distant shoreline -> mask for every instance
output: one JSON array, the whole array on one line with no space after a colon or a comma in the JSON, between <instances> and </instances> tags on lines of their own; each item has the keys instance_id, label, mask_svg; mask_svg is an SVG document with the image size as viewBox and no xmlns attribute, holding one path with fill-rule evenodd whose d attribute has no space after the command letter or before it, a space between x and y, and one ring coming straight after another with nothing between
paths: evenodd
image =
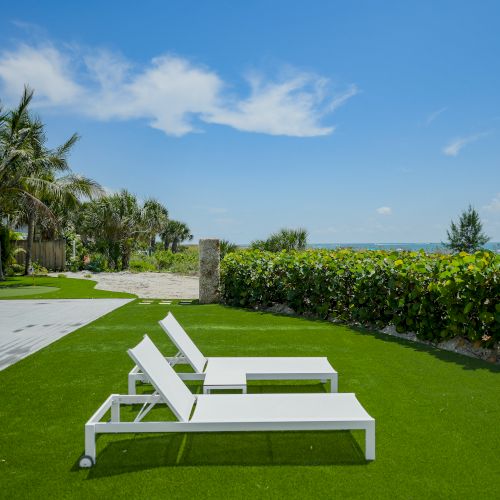
<instances>
[{"instance_id":1,"label":"distant shoreline","mask_svg":"<svg viewBox=\"0 0 500 500\"><path fill-rule=\"evenodd\" d=\"M399 250L414 251L423 250L427 252L446 252L447 248L441 243L436 242L422 243L408 243L398 242L394 243L388 242L386 243L319 243L309 244L307 248L325 249L348 248L370 250ZM500 242L489 242L483 248L496 252L500 252Z\"/></svg>"}]
</instances>

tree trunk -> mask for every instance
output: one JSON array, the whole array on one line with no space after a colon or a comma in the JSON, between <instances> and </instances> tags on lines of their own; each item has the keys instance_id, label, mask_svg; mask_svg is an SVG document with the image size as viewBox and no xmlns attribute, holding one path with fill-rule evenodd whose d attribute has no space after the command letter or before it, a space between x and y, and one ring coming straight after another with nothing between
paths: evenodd
<instances>
[{"instance_id":1,"label":"tree trunk","mask_svg":"<svg viewBox=\"0 0 500 500\"><path fill-rule=\"evenodd\" d=\"M164 248L167 252L169 250L170 242L168 239L165 239L164 242Z\"/></svg>"},{"instance_id":2,"label":"tree trunk","mask_svg":"<svg viewBox=\"0 0 500 500\"><path fill-rule=\"evenodd\" d=\"M127 248L122 251L121 262L122 266L122 270L128 270L131 252L130 248Z\"/></svg>"},{"instance_id":3,"label":"tree trunk","mask_svg":"<svg viewBox=\"0 0 500 500\"><path fill-rule=\"evenodd\" d=\"M3 273L2 255L2 245L0 240L0 281L4 281L5 280L4 271Z\"/></svg>"},{"instance_id":4,"label":"tree trunk","mask_svg":"<svg viewBox=\"0 0 500 500\"><path fill-rule=\"evenodd\" d=\"M156 243L156 235L155 235L151 237L150 242L150 250L149 255L151 256L154 252L155 247Z\"/></svg>"},{"instance_id":5,"label":"tree trunk","mask_svg":"<svg viewBox=\"0 0 500 500\"><path fill-rule=\"evenodd\" d=\"M29 214L28 225L27 245L26 249L25 260L25 267L24 274L28 276L31 262L31 258L33 242L34 238L34 227L35 219L34 214Z\"/></svg>"},{"instance_id":6,"label":"tree trunk","mask_svg":"<svg viewBox=\"0 0 500 500\"><path fill-rule=\"evenodd\" d=\"M178 245L178 239L174 238L172 242L172 253L177 253Z\"/></svg>"}]
</instances>

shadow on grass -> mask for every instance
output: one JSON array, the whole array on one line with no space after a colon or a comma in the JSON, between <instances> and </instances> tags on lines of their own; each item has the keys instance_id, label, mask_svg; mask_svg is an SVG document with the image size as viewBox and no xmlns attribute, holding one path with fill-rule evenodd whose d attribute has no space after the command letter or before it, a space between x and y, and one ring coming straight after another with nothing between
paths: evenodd
<instances>
[{"instance_id":1,"label":"shadow on grass","mask_svg":"<svg viewBox=\"0 0 500 500\"><path fill-rule=\"evenodd\" d=\"M396 343L406 348L409 348L415 351L428 353L441 360L446 362L453 363L460 366L465 370L475 370L480 369L487 370L494 373L500 373L500 366L480 359L469 357L465 355L448 351L429 345L419 343L385 334L367 329L356 327L350 327L350 329L361 335L368 335L385 342Z\"/></svg>"},{"instance_id":2,"label":"shadow on grass","mask_svg":"<svg viewBox=\"0 0 500 500\"><path fill-rule=\"evenodd\" d=\"M109 442L98 455L96 465L89 471L87 479L94 479L161 467L220 466L274 466L285 465L308 466L335 465L363 465L367 463L362 450L353 436L349 431L319 432L288 432L258 433L253 432L233 433L209 433L156 435L151 437L138 437Z\"/></svg>"},{"instance_id":3,"label":"shadow on grass","mask_svg":"<svg viewBox=\"0 0 500 500\"><path fill-rule=\"evenodd\" d=\"M485 369L494 373L500 373L500 366L480 359L474 358L458 353L443 350L433 346L419 343L385 334L378 331L363 327L352 326L348 324L341 323L335 324L327 320L316 318L312 318L296 315L287 315L262 311L255 311L250 309L228 306L222 306L231 309L236 309L250 313L285 318L292 318L297 321L312 322L323 324L332 327L341 327L361 335L373 337L380 341L396 343L406 348L421 352L426 352L445 362L451 362L456 364L467 370Z\"/></svg>"}]
</instances>

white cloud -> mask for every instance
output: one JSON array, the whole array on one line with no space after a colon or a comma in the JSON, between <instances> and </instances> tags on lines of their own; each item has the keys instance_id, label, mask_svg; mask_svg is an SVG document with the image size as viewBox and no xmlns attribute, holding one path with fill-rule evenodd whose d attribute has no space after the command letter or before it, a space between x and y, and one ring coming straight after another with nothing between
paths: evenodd
<instances>
[{"instance_id":1,"label":"white cloud","mask_svg":"<svg viewBox=\"0 0 500 500\"><path fill-rule=\"evenodd\" d=\"M383 206L376 209L376 212L381 215L392 215L392 209L391 207Z\"/></svg>"},{"instance_id":2,"label":"white cloud","mask_svg":"<svg viewBox=\"0 0 500 500\"><path fill-rule=\"evenodd\" d=\"M325 80L309 74L298 74L292 78L278 83L269 83L259 76L253 76L248 80L252 91L249 97L215 109L203 118L208 122L228 125L242 131L267 133L273 135L286 135L303 137L327 135L335 131L333 126L324 127L320 125L320 120L325 111L333 111L355 93L354 89L349 89L348 93L337 96L328 102L324 92Z\"/></svg>"},{"instance_id":3,"label":"white cloud","mask_svg":"<svg viewBox=\"0 0 500 500\"><path fill-rule=\"evenodd\" d=\"M439 109L434 111L428 115L426 121L426 125L430 125L436 118L447 110L447 108L445 107L443 107Z\"/></svg>"},{"instance_id":4,"label":"white cloud","mask_svg":"<svg viewBox=\"0 0 500 500\"><path fill-rule=\"evenodd\" d=\"M342 92L334 94L328 79L315 75L289 71L287 77L279 81L269 81L261 75L249 77L250 93L248 97L229 95L228 86L215 71L178 56L164 55L154 58L145 67L139 67L122 57L109 51L77 48L61 50L48 42L41 46L20 45L15 50L0 52L0 80L3 85L2 91L13 99L18 97L24 84L28 84L35 89L35 104L54 107L59 107L98 119L147 119L151 126L171 135L178 136L198 130L200 122L226 125L242 131L301 137L326 135L334 132L334 126L322 124L323 118L334 111L359 91L352 85Z\"/></svg>"},{"instance_id":5,"label":"white cloud","mask_svg":"<svg viewBox=\"0 0 500 500\"><path fill-rule=\"evenodd\" d=\"M492 200L489 204L482 207L486 210L493 212L500 212L500 193L498 193Z\"/></svg>"},{"instance_id":6,"label":"white cloud","mask_svg":"<svg viewBox=\"0 0 500 500\"><path fill-rule=\"evenodd\" d=\"M18 47L16 51L2 53L0 60L0 78L4 84L4 90L9 97L19 96L25 84L36 87L40 105L62 105L77 101L84 90L74 81L71 69L71 60L49 44L35 48L23 44Z\"/></svg>"},{"instance_id":7,"label":"white cloud","mask_svg":"<svg viewBox=\"0 0 500 500\"><path fill-rule=\"evenodd\" d=\"M445 147L443 149L443 153L448 156L453 156L453 157L457 156L460 152L466 145L470 144L487 135L488 135L488 132L484 132L480 133L462 137L460 137L453 140Z\"/></svg>"}]
</instances>

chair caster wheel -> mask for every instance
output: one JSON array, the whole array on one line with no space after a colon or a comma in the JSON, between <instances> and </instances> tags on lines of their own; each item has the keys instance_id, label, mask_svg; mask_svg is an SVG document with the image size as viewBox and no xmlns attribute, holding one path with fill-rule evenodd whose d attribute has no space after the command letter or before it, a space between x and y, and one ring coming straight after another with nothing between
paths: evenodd
<instances>
[{"instance_id":1,"label":"chair caster wheel","mask_svg":"<svg viewBox=\"0 0 500 500\"><path fill-rule=\"evenodd\" d=\"M85 455L81 457L79 463L80 468L90 468L94 465L94 461L93 460L90 456L86 455Z\"/></svg>"}]
</instances>

